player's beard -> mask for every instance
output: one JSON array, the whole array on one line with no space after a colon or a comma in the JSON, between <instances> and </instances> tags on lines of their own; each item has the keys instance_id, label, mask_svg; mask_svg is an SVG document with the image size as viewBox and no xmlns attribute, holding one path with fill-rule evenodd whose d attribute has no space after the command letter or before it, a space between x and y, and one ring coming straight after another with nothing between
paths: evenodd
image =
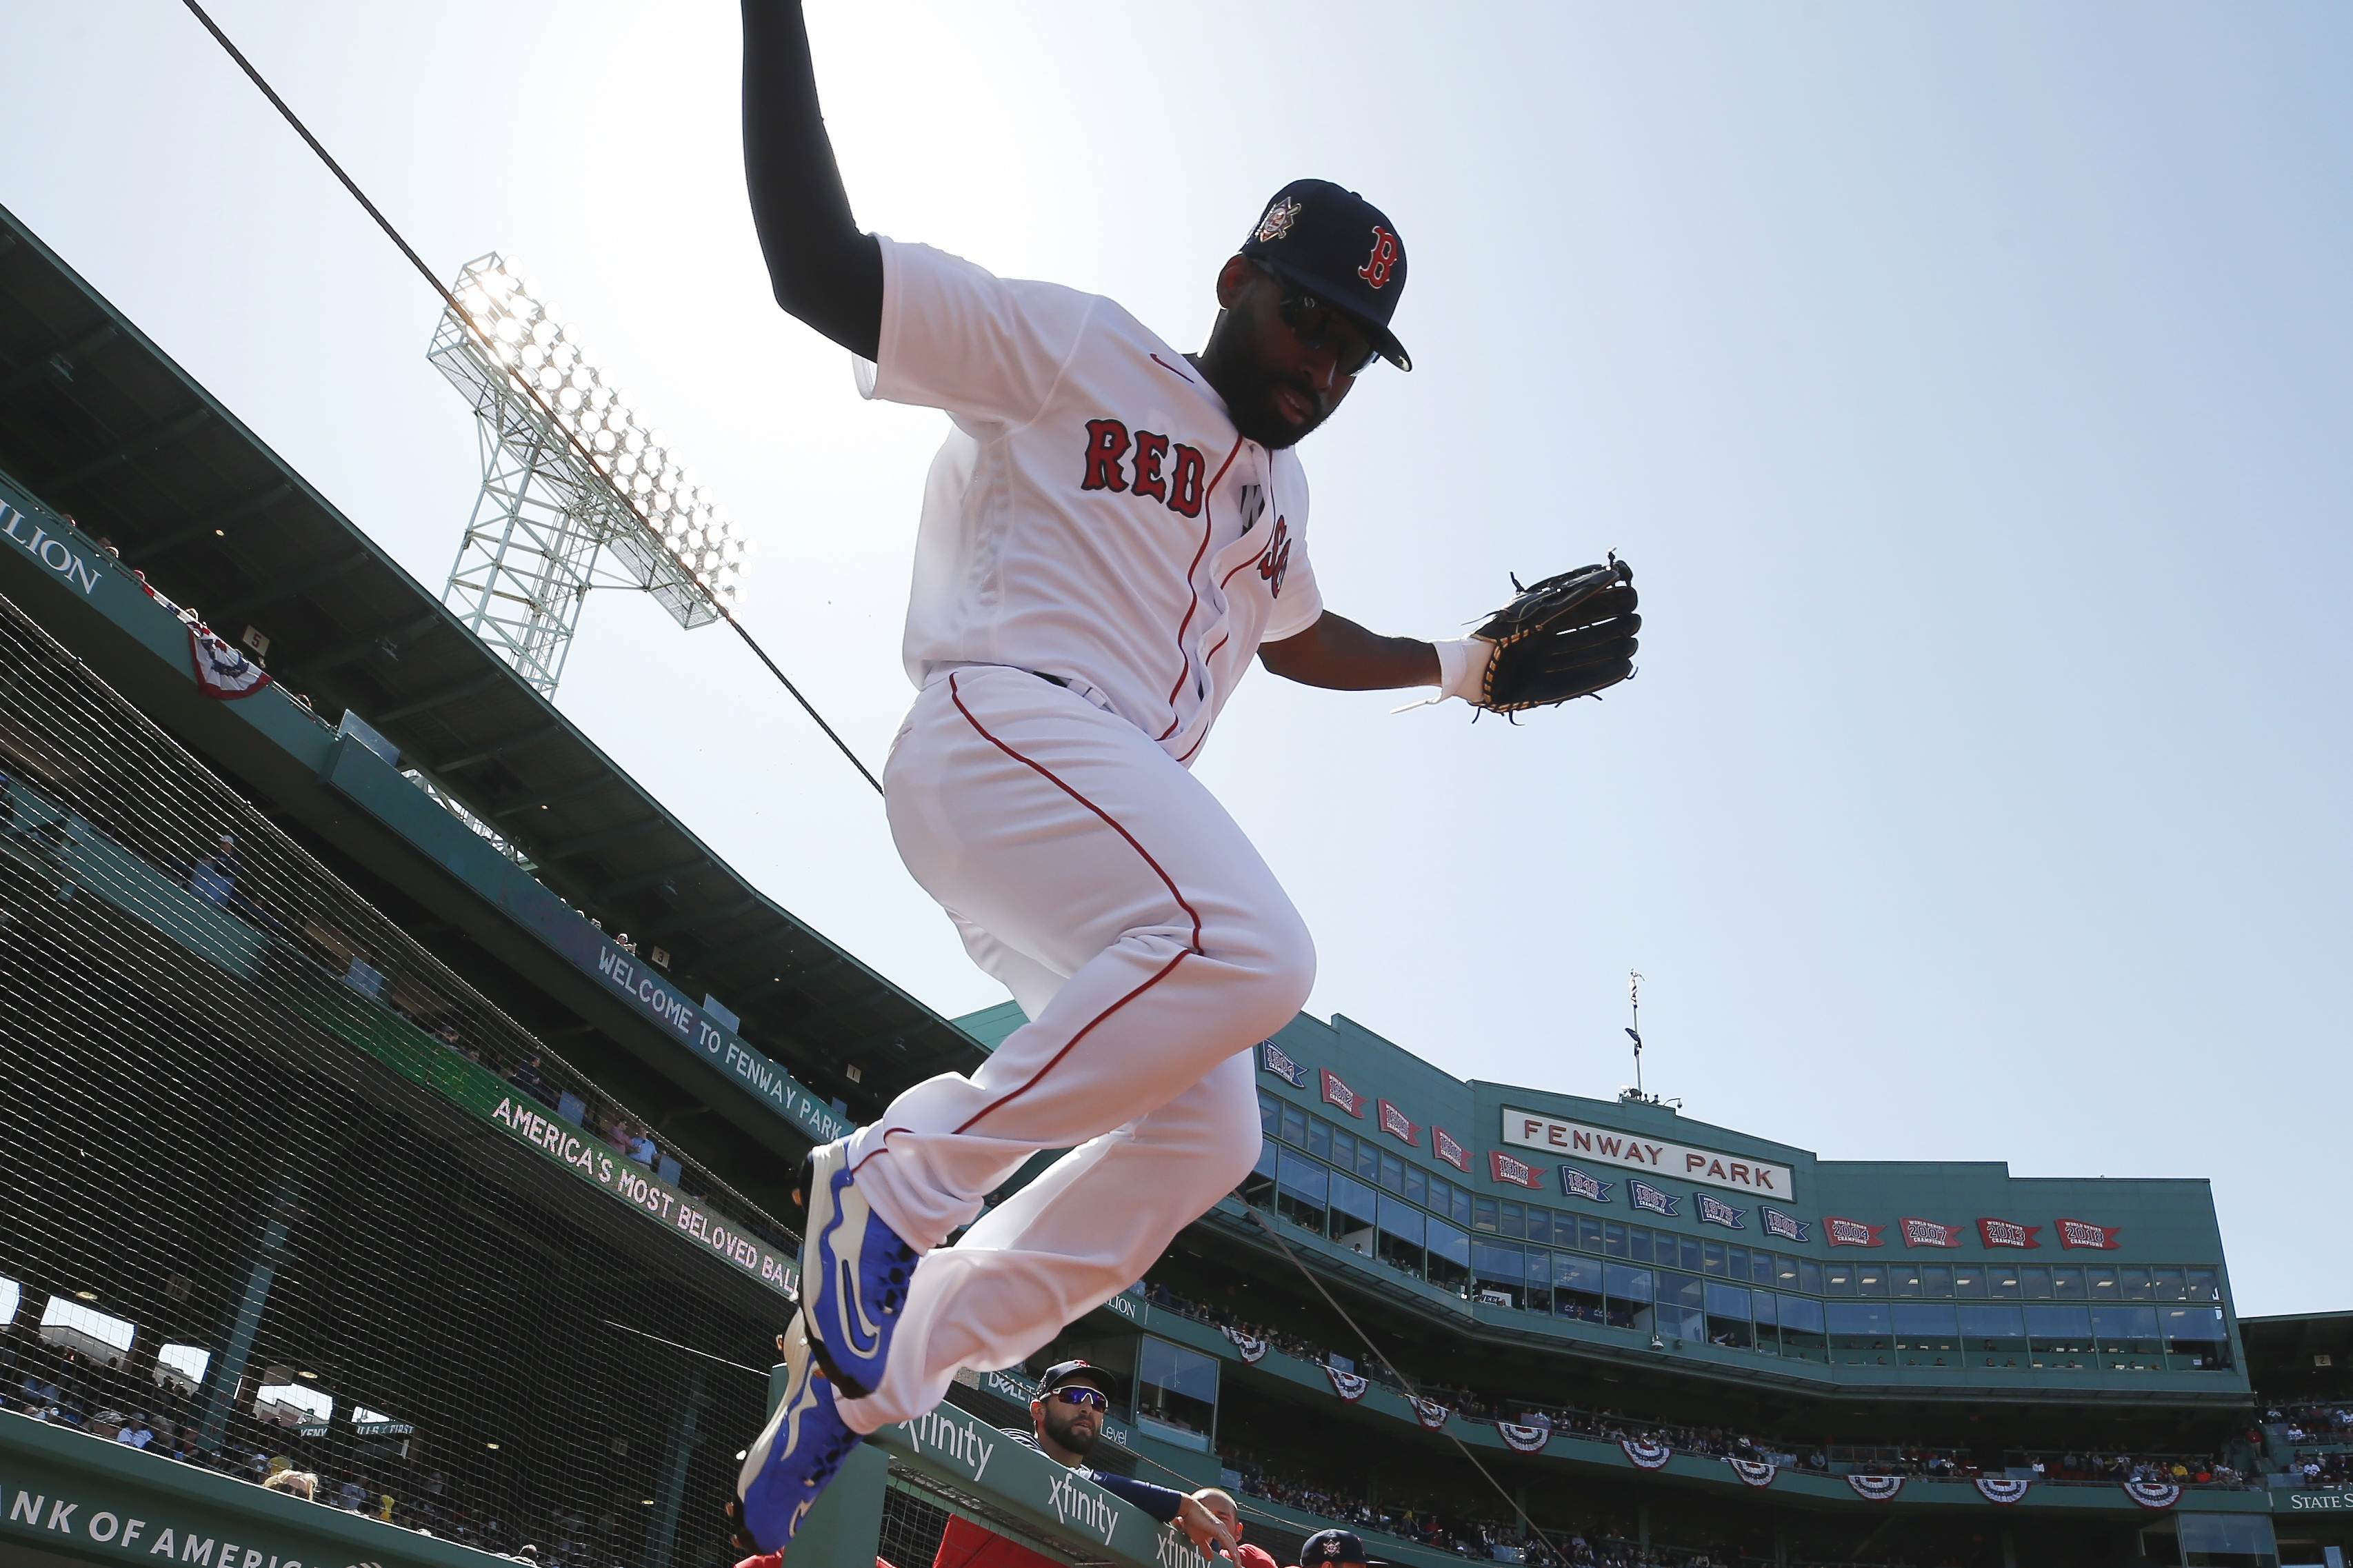
<instances>
[{"instance_id":1,"label":"player's beard","mask_svg":"<svg viewBox=\"0 0 2353 1568\"><path fill-rule=\"evenodd\" d=\"M1049 1419L1049 1435L1062 1447L1083 1458L1090 1453L1101 1437L1100 1426L1082 1426L1069 1418L1058 1423Z\"/></svg>"},{"instance_id":2,"label":"player's beard","mask_svg":"<svg viewBox=\"0 0 2353 1568\"><path fill-rule=\"evenodd\" d=\"M1257 374L1247 395L1233 410L1237 430L1241 436L1272 451L1293 446L1322 425L1332 411L1329 400L1317 395L1304 377L1267 369ZM1288 386L1315 411L1305 423L1293 426L1277 407L1274 395L1277 386Z\"/></svg>"}]
</instances>

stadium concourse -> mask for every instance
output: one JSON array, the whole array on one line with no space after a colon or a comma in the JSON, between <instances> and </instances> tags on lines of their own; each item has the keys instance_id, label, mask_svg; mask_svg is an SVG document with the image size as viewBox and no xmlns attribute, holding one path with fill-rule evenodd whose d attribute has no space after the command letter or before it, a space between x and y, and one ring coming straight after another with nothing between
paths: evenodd
<instances>
[{"instance_id":1,"label":"stadium concourse","mask_svg":"<svg viewBox=\"0 0 2353 1568\"><path fill-rule=\"evenodd\" d=\"M12 1200L0 1210L0 1560L460 1568L496 1553L574 1568L721 1563L734 1450L758 1424L798 1243L786 1179L799 1155L920 1077L974 1061L1018 1020L1008 1005L955 1021L933 1014L738 877L21 225L0 211L0 1063L12 1091ZM2204 1182L2018 1180L2001 1165L1842 1163L1647 1102L1458 1080L1349 1020L1299 1018L1255 1053L1265 1144L1258 1171L1129 1291L1070 1328L1035 1363L1083 1354L1123 1384L1096 1468L1238 1494L1250 1539L1288 1563L1310 1531L1345 1523L1394 1563L2269 1563L2342 1561L2348 1427L2344 1318L2240 1320ZM1191 1568L1190 1548L999 1430L1025 1426L1029 1384L1014 1371L965 1377L943 1410L862 1449L793 1562L922 1568L960 1515L1057 1562Z\"/></svg>"}]
</instances>

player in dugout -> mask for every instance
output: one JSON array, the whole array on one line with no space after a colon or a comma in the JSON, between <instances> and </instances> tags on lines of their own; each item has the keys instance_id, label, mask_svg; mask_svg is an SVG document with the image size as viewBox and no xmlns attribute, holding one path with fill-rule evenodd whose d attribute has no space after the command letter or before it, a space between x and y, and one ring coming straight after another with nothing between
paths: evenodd
<instances>
[{"instance_id":1,"label":"player in dugout","mask_svg":"<svg viewBox=\"0 0 2353 1568\"><path fill-rule=\"evenodd\" d=\"M1410 368L1391 322L1407 279L1408 252L1387 215L1341 184L1300 179L1278 191L1213 277L1217 318L1200 352L1182 352L1109 299L1048 283L1005 280L948 253L858 228L821 113L798 0L743 0L744 157L754 221L779 305L851 353L863 395L944 410L950 429L925 482L902 654L916 696L883 767L886 816L903 862L1028 1017L970 1077L946 1073L903 1089L878 1120L809 1157L800 1309L786 1334L785 1397L747 1450L736 1484L743 1523L764 1552L788 1542L860 1437L933 1409L958 1371L1010 1368L1150 1268L1171 1239L1248 1174L1261 1144L1250 1049L1293 1019L1310 994L1315 954L1303 921L1242 829L1190 772L1220 710L1253 662L1306 685L1349 691L1432 687L1494 710L1563 700L1626 678L1636 643L1630 573L1614 562L1536 584L1472 636L1434 642L1377 635L1324 607L1308 556L1308 489L1295 448L1379 362ZM1070 1152L984 1216L982 1201L1041 1149Z\"/></svg>"},{"instance_id":2,"label":"player in dugout","mask_svg":"<svg viewBox=\"0 0 2353 1568\"><path fill-rule=\"evenodd\" d=\"M1034 1448L1162 1523L1176 1523L1205 1554L1233 1551L1235 1524L1198 1496L1090 1468L1084 1462L1103 1438L1105 1418L1118 1390L1109 1373L1082 1360L1070 1360L1049 1368L1030 1405L1031 1429L1003 1428L1014 1439ZM951 1517L934 1557L934 1568L1062 1568L1057 1561L1023 1547L959 1516Z\"/></svg>"}]
</instances>

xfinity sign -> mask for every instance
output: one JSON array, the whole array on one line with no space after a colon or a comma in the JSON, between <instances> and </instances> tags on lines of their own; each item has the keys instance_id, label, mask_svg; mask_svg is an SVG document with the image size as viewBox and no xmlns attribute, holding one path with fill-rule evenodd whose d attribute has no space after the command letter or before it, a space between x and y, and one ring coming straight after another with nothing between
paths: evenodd
<instances>
[{"instance_id":1,"label":"xfinity sign","mask_svg":"<svg viewBox=\"0 0 2353 1568\"><path fill-rule=\"evenodd\" d=\"M1551 1152L1567 1158L1614 1164L1698 1184L1711 1185L1758 1195L1788 1199L1795 1195L1790 1168L1714 1151L1652 1140L1647 1136L1583 1124L1540 1113L1506 1107L1502 1111L1501 1142L1512 1146Z\"/></svg>"}]
</instances>

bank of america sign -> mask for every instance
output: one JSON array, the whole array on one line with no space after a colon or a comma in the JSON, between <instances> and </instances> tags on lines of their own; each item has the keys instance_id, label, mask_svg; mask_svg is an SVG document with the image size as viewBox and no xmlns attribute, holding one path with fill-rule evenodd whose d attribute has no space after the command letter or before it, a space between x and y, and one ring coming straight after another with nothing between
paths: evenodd
<instances>
[{"instance_id":1,"label":"bank of america sign","mask_svg":"<svg viewBox=\"0 0 2353 1568\"><path fill-rule=\"evenodd\" d=\"M1660 1141L1618 1130L1594 1127L1540 1113L1506 1107L1502 1110L1501 1139L1505 1144L1641 1170L1685 1182L1788 1200L1795 1195L1791 1169L1744 1156Z\"/></svg>"}]
</instances>

